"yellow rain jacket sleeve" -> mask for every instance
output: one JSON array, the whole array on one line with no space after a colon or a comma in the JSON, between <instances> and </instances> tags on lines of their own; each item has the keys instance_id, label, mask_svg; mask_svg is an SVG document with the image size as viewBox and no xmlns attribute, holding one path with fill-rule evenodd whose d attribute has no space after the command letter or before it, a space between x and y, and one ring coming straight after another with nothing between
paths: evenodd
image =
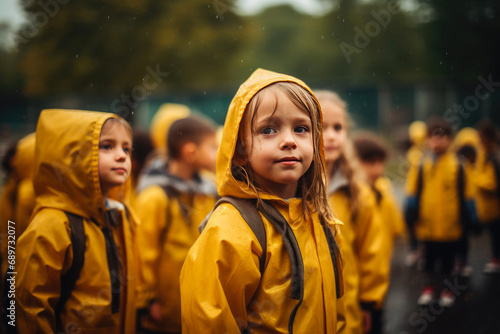
<instances>
[{"instance_id":1,"label":"yellow rain jacket sleeve","mask_svg":"<svg viewBox=\"0 0 500 334\"><path fill-rule=\"evenodd\" d=\"M168 332L181 332L181 307L179 278L182 266L189 250L199 236L198 226L212 209L216 201L215 197L202 194L191 195L183 194L178 198L172 199L168 198L164 190L158 186L151 186L144 190L137 198L137 212L141 221L139 232L139 240L141 251L142 272L145 289L144 294L141 299L140 307L145 307L153 300L160 302L163 323L156 323L147 316L142 323L142 327L152 330ZM189 223L183 217L179 202L189 208Z\"/></svg>"},{"instance_id":2,"label":"yellow rain jacket sleeve","mask_svg":"<svg viewBox=\"0 0 500 334\"><path fill-rule=\"evenodd\" d=\"M492 161L487 159L487 156L484 151L480 151L477 162L473 180L476 187L476 199L478 218L481 223L488 223L500 219L500 199L498 187L498 181L494 166Z\"/></svg>"},{"instance_id":3,"label":"yellow rain jacket sleeve","mask_svg":"<svg viewBox=\"0 0 500 334\"><path fill-rule=\"evenodd\" d=\"M267 241L266 265L262 276L259 269L259 258L262 254L262 249L256 237L236 208L229 204L222 204L212 214L206 227L189 252L181 272L182 331L186 333L238 333L249 326L252 333L339 333L344 329L343 300L335 298L337 284L326 238L318 217L314 214L311 220L303 216L301 199L284 200L261 192L261 198L271 201L288 222L297 240L304 265L304 296L290 329L289 323L298 301L290 298L291 288L291 264L280 234L267 219L263 218ZM217 188L220 196L233 196L239 198L256 198L257 194L245 183L234 179L231 169L241 118L248 102L259 90L275 82L292 81L311 91L303 82L291 77L259 69L240 87L229 108L225 123L222 142L217 155ZM339 222L330 222L331 229Z\"/></svg>"},{"instance_id":4,"label":"yellow rain jacket sleeve","mask_svg":"<svg viewBox=\"0 0 500 334\"><path fill-rule=\"evenodd\" d=\"M106 218L106 208L99 181L98 164L99 137L103 123L116 115L103 113L61 110L43 110L40 116L37 129L34 184L37 201L31 223L18 241L16 249L16 322L18 333L52 333L70 329L83 333L135 333L135 300L137 279L135 266L134 231L136 222L131 211L127 216L122 205L117 218L111 221ZM85 244L83 267L72 291L60 314L61 324L56 324L55 307L61 294L61 277L71 266L74 256L70 238L71 229L65 212L70 212L81 217L83 221ZM120 259L117 271L110 269L111 239L116 246L115 253ZM111 283L117 279L120 285L112 289ZM107 239L104 232L106 228L111 231ZM112 310L112 300L119 309Z\"/></svg>"},{"instance_id":5,"label":"yellow rain jacket sleeve","mask_svg":"<svg viewBox=\"0 0 500 334\"><path fill-rule=\"evenodd\" d=\"M435 161L430 157L424 158L422 168L423 186L419 201L419 215L416 225L416 234L418 239L424 241L449 242L459 240L463 231L461 223L458 178L459 162L453 152L447 152L439 156ZM406 187L407 194L414 197L417 193L418 173L419 166L415 166L408 175ZM474 189L464 167L464 197L465 201L471 201L474 194Z\"/></svg>"},{"instance_id":6,"label":"yellow rain jacket sleeve","mask_svg":"<svg viewBox=\"0 0 500 334\"><path fill-rule=\"evenodd\" d=\"M368 309L381 308L389 286L389 269L386 264L385 253L386 244L381 225L382 221L376 206L374 195L367 185L361 183L360 203L356 217L351 211L350 199L344 187L339 189L329 196L329 202L337 217L344 223L340 228L342 239L341 248L344 264L344 276L345 292L344 299L345 305L346 333L363 333L363 327L361 309Z\"/></svg>"}]
</instances>

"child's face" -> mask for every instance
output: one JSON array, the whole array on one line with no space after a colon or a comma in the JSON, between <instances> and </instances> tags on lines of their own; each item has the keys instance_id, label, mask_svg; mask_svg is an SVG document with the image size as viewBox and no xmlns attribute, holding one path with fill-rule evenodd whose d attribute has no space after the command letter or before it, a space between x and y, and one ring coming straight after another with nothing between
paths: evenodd
<instances>
[{"instance_id":1,"label":"child's face","mask_svg":"<svg viewBox=\"0 0 500 334\"><path fill-rule=\"evenodd\" d=\"M218 143L217 138L215 134L211 135L208 135L201 141L199 145L197 145L194 154L195 164L201 169L209 170L210 171L215 172L216 160L216 156L218 148Z\"/></svg>"},{"instance_id":2,"label":"child's face","mask_svg":"<svg viewBox=\"0 0 500 334\"><path fill-rule=\"evenodd\" d=\"M246 124L244 144L246 148L250 148L248 163L256 175L256 181L259 186L274 193L282 198L293 198L296 194L298 181L306 172L312 163L314 151L312 133L312 126L309 114L299 108L280 90L272 92L266 92L263 96L258 108L255 113L253 126L254 134L250 129L250 124Z\"/></svg>"},{"instance_id":3,"label":"child's face","mask_svg":"<svg viewBox=\"0 0 500 334\"><path fill-rule=\"evenodd\" d=\"M99 142L99 169L100 183L103 194L105 194L112 188L124 184L128 177L131 171L131 161L132 139L127 129L121 124L113 122L105 124L102 129Z\"/></svg>"},{"instance_id":4,"label":"child's face","mask_svg":"<svg viewBox=\"0 0 500 334\"><path fill-rule=\"evenodd\" d=\"M385 165L383 160L381 159L375 159L377 160L369 161L361 161L361 163L362 169L364 173L369 184L374 185L377 179L383 175L385 171Z\"/></svg>"},{"instance_id":5,"label":"child's face","mask_svg":"<svg viewBox=\"0 0 500 334\"><path fill-rule=\"evenodd\" d=\"M447 135L445 135L436 134L430 136L428 141L430 150L436 155L438 155L442 154L447 150L450 145L452 141L451 137Z\"/></svg>"},{"instance_id":6,"label":"child's face","mask_svg":"<svg viewBox=\"0 0 500 334\"><path fill-rule=\"evenodd\" d=\"M325 159L326 163L335 162L341 155L347 136L347 124L345 112L343 108L332 102L329 101L322 104L323 116L323 137L325 149Z\"/></svg>"}]
</instances>

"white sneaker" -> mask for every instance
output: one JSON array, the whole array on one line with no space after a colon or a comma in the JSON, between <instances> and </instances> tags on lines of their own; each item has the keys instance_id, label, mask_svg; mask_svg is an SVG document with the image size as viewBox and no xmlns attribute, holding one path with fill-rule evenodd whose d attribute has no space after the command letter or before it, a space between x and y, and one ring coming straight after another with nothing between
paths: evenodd
<instances>
[{"instance_id":1,"label":"white sneaker","mask_svg":"<svg viewBox=\"0 0 500 334\"><path fill-rule=\"evenodd\" d=\"M499 273L500 271L500 263L498 263L498 261L491 260L493 261L491 261L485 265L483 272L486 273Z\"/></svg>"},{"instance_id":2,"label":"white sneaker","mask_svg":"<svg viewBox=\"0 0 500 334\"><path fill-rule=\"evenodd\" d=\"M440 296L439 303L442 307L447 307L447 308L451 307L454 304L455 300L455 296L448 290L446 289L442 291Z\"/></svg>"},{"instance_id":3,"label":"white sneaker","mask_svg":"<svg viewBox=\"0 0 500 334\"><path fill-rule=\"evenodd\" d=\"M417 305L424 306L429 305L433 299L434 289L433 287L428 286L423 289L421 294L417 302L419 304Z\"/></svg>"}]
</instances>

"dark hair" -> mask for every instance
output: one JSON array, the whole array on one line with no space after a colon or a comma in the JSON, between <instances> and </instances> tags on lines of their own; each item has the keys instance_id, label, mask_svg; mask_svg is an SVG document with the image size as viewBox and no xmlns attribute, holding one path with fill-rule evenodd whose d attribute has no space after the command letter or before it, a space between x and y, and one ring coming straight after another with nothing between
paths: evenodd
<instances>
[{"instance_id":1,"label":"dark hair","mask_svg":"<svg viewBox=\"0 0 500 334\"><path fill-rule=\"evenodd\" d=\"M453 137L453 130L450 124L443 119L439 117L432 117L428 120L427 125L427 131L428 137L437 136L444 136Z\"/></svg>"},{"instance_id":2,"label":"dark hair","mask_svg":"<svg viewBox=\"0 0 500 334\"><path fill-rule=\"evenodd\" d=\"M456 155L460 158L466 159L466 160L472 164L474 164L476 160L477 156L477 152L475 148L473 146L469 145L464 145L457 150Z\"/></svg>"},{"instance_id":3,"label":"dark hair","mask_svg":"<svg viewBox=\"0 0 500 334\"><path fill-rule=\"evenodd\" d=\"M8 176L13 172L13 164L12 166L13 159L16 153L18 141L14 141L9 144L2 159L1 164L2 168L5 172L7 177Z\"/></svg>"},{"instance_id":4,"label":"dark hair","mask_svg":"<svg viewBox=\"0 0 500 334\"><path fill-rule=\"evenodd\" d=\"M352 139L355 150L360 161L365 162L372 162L380 160L384 161L387 159L388 153L387 148L385 144L379 137L372 133L366 132L355 134Z\"/></svg>"},{"instance_id":5,"label":"dark hair","mask_svg":"<svg viewBox=\"0 0 500 334\"><path fill-rule=\"evenodd\" d=\"M182 148L187 143L192 143L199 145L206 136L216 134L216 127L214 123L208 119L200 116L191 116L175 121L170 128L167 137L168 158L173 159L180 159Z\"/></svg>"},{"instance_id":6,"label":"dark hair","mask_svg":"<svg viewBox=\"0 0 500 334\"><path fill-rule=\"evenodd\" d=\"M497 127L493 124L491 120L487 119L483 119L476 127L479 133L480 137L482 137L490 142L498 142L499 136Z\"/></svg>"},{"instance_id":7,"label":"dark hair","mask_svg":"<svg viewBox=\"0 0 500 334\"><path fill-rule=\"evenodd\" d=\"M136 164L131 173L137 177L146 163L150 155L154 148L150 135L148 131L143 129L134 127L133 129L133 142L132 159Z\"/></svg>"}]
</instances>

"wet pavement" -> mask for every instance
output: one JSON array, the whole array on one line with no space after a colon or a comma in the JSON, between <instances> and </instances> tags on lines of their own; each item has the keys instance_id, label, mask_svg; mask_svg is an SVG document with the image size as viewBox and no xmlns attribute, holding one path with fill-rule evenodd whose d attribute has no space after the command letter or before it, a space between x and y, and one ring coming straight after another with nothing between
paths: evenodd
<instances>
[{"instance_id":1,"label":"wet pavement","mask_svg":"<svg viewBox=\"0 0 500 334\"><path fill-rule=\"evenodd\" d=\"M454 277L453 282L449 282L450 289L457 298L455 303L450 309L444 309L435 301L425 308L417 305L417 300L423 286L423 273L415 267L407 267L404 262L409 249L408 245L403 241L396 242L392 266L392 279L385 306L385 334L412 334L416 333L435 334L449 334L453 333L464 334L500 334L500 274L483 274L483 268L490 258L490 241L488 233L484 230L481 235L469 237L470 245L469 262L474 269L470 278Z\"/></svg>"}]
</instances>

